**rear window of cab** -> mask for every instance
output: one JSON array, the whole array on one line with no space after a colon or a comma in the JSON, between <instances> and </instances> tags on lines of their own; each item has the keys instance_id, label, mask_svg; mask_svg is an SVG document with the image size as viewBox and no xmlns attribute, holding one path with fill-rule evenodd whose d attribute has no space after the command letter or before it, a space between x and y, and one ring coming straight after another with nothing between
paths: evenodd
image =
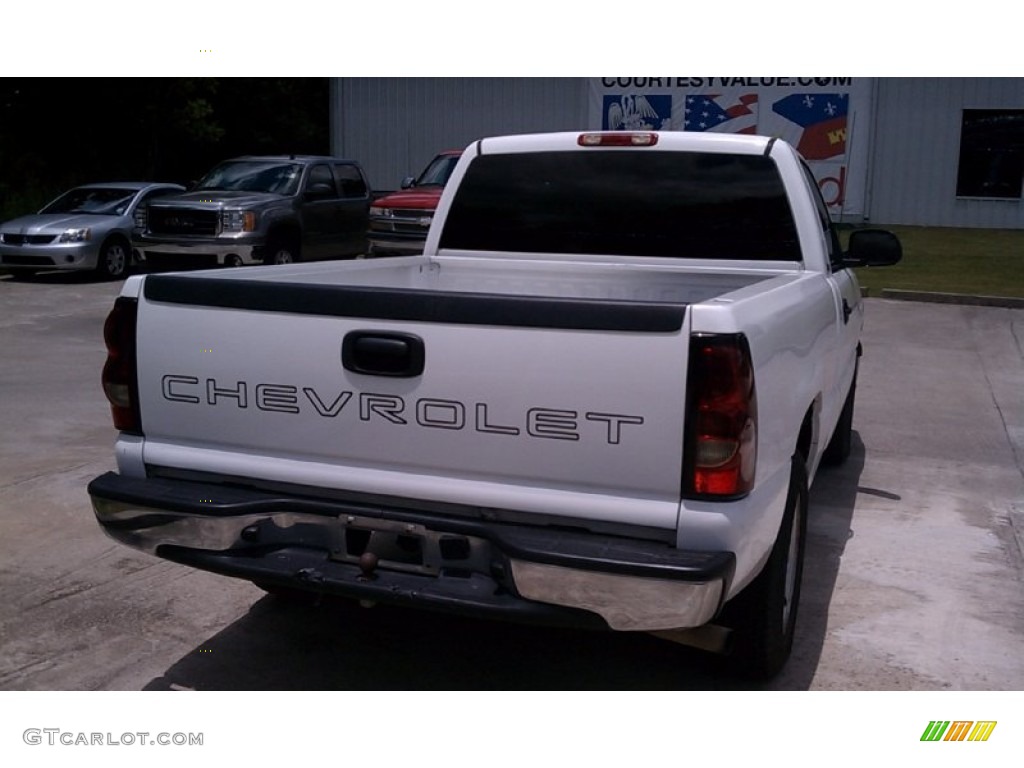
<instances>
[{"instance_id":1,"label":"rear window of cab","mask_svg":"<svg viewBox=\"0 0 1024 768\"><path fill-rule=\"evenodd\" d=\"M507 252L584 254L706 259L800 261L801 254L794 220L775 161L765 156L644 150L628 151L596 150L483 155L473 159L457 190L440 237L440 248Z\"/></svg>"}]
</instances>

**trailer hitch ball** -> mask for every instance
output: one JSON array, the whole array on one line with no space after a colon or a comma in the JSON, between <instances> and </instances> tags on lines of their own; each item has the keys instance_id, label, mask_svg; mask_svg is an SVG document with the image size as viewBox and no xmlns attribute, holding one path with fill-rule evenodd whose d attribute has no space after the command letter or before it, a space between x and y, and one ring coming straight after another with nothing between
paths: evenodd
<instances>
[{"instance_id":1,"label":"trailer hitch ball","mask_svg":"<svg viewBox=\"0 0 1024 768\"><path fill-rule=\"evenodd\" d=\"M379 562L378 556L372 552L366 550L359 558L358 564L362 574L361 579L368 580L375 578L375 571Z\"/></svg>"}]
</instances>

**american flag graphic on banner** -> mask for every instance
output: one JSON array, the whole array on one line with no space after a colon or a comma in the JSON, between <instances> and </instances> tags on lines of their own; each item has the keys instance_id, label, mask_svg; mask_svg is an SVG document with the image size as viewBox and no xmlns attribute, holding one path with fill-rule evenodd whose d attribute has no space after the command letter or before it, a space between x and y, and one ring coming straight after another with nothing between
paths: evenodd
<instances>
[{"instance_id":1,"label":"american flag graphic on banner","mask_svg":"<svg viewBox=\"0 0 1024 768\"><path fill-rule=\"evenodd\" d=\"M735 95L711 94L690 95L686 97L683 130L688 131L708 131L749 134L757 133L757 94L748 93Z\"/></svg>"},{"instance_id":2,"label":"american flag graphic on banner","mask_svg":"<svg viewBox=\"0 0 1024 768\"><path fill-rule=\"evenodd\" d=\"M807 160L822 160L846 154L849 93L808 93L790 95L774 103L772 108L774 112L797 126L798 137L791 141Z\"/></svg>"}]
</instances>

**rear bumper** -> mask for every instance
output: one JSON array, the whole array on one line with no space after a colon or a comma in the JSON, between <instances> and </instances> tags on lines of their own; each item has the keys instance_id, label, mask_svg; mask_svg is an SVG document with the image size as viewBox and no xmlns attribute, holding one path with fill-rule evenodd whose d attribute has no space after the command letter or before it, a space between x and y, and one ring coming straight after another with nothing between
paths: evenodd
<instances>
[{"instance_id":1,"label":"rear bumper","mask_svg":"<svg viewBox=\"0 0 1024 768\"><path fill-rule=\"evenodd\" d=\"M660 542L533 526L489 522L481 518L455 518L416 510L272 493L248 489L162 478L134 479L107 472L88 485L98 523L113 539L164 558L205 570L267 584L372 601L429 608L456 613L563 626L642 631L689 628L705 625L719 610L736 563L732 552L683 552Z\"/></svg>"}]
</instances>

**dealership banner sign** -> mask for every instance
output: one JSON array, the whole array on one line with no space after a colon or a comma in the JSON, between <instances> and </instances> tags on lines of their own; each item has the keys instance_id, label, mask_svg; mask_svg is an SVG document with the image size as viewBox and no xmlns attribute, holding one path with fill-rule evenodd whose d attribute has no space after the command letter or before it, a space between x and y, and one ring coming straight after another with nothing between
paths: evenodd
<instances>
[{"instance_id":1,"label":"dealership banner sign","mask_svg":"<svg viewBox=\"0 0 1024 768\"><path fill-rule=\"evenodd\" d=\"M833 215L847 217L863 213L866 183L871 79L847 77L615 77L590 79L589 127L610 130L706 131L765 135L782 138L797 148L808 162Z\"/></svg>"}]
</instances>

